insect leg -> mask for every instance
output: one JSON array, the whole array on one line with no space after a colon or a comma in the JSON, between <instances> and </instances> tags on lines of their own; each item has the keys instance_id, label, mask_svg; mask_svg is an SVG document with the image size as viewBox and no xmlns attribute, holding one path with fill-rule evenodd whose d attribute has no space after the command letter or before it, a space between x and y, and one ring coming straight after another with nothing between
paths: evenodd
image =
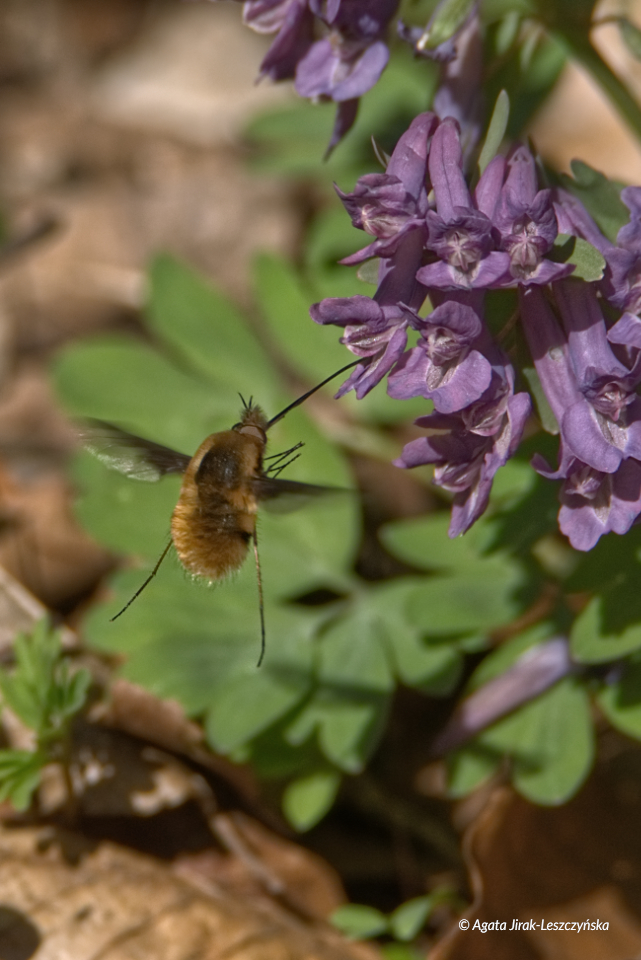
<instances>
[{"instance_id":1,"label":"insect leg","mask_svg":"<svg viewBox=\"0 0 641 960\"><path fill-rule=\"evenodd\" d=\"M261 666L265 654L266 638L264 608L263 592L261 571L259 559L256 530L254 529L252 536L257 576L259 604L261 633L261 646L260 655L257 663L257 667Z\"/></svg>"},{"instance_id":2,"label":"insect leg","mask_svg":"<svg viewBox=\"0 0 641 960\"><path fill-rule=\"evenodd\" d=\"M273 479L277 478L284 469L292 464L295 460L299 458L300 454L297 454L281 465L277 467L275 464L270 466L266 472L269 474L273 474Z\"/></svg>"},{"instance_id":3,"label":"insect leg","mask_svg":"<svg viewBox=\"0 0 641 960\"><path fill-rule=\"evenodd\" d=\"M266 474L273 474L274 478L278 476L282 471L297 459L299 455L293 456L288 460L285 459L291 454L305 446L303 442L299 442L291 448L281 453L272 455L268 457L264 458L265 462L272 461L266 470Z\"/></svg>"},{"instance_id":4,"label":"insect leg","mask_svg":"<svg viewBox=\"0 0 641 960\"><path fill-rule=\"evenodd\" d=\"M296 451L302 448L304 444L301 440L299 442L287 450L280 453L271 455L267 457L264 457L265 462L273 460L277 462L285 458Z\"/></svg>"},{"instance_id":5,"label":"insect leg","mask_svg":"<svg viewBox=\"0 0 641 960\"><path fill-rule=\"evenodd\" d=\"M114 617L110 618L110 622L114 621L124 613L150 582L156 574L161 564L169 550L172 544L172 540L170 540L150 574L141 586L125 605Z\"/></svg>"}]
</instances>

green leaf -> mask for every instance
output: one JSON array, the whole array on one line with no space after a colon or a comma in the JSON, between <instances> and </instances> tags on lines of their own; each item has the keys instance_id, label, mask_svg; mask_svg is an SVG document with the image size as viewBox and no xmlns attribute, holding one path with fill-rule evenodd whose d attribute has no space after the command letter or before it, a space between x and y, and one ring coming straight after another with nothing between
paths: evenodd
<instances>
[{"instance_id":1,"label":"green leaf","mask_svg":"<svg viewBox=\"0 0 641 960\"><path fill-rule=\"evenodd\" d=\"M409 621L420 628L425 636L442 636L482 632L508 621L518 614L521 606L515 598L517 589L523 584L525 575L521 565L507 554L496 553L486 556L482 553L496 536L492 523L480 521L463 537L451 539L445 535L450 519L443 513L428 516L386 525L380 532L381 538L388 549L412 565L452 572L451 576L433 576L417 582L413 590L408 590L407 607Z\"/></svg>"},{"instance_id":2,"label":"green leaf","mask_svg":"<svg viewBox=\"0 0 641 960\"><path fill-rule=\"evenodd\" d=\"M552 261L565 264L573 265L575 269L572 274L572 278L590 282L595 282L602 279L606 264L605 258L598 250L584 239L566 234L558 234L548 256Z\"/></svg>"},{"instance_id":3,"label":"green leaf","mask_svg":"<svg viewBox=\"0 0 641 960\"><path fill-rule=\"evenodd\" d=\"M600 595L594 596L575 620L571 632L571 647L573 656L579 661L587 663L597 663L619 658L641 647L641 625L636 618L618 617L610 624L609 610L621 592L619 588L606 590ZM627 583L628 589L636 590L631 584ZM632 603L632 596L627 600Z\"/></svg>"},{"instance_id":4,"label":"green leaf","mask_svg":"<svg viewBox=\"0 0 641 960\"><path fill-rule=\"evenodd\" d=\"M181 477L169 476L157 484L141 483L106 468L103 464L87 453L82 453L72 463L72 475L79 493L75 508L81 524L95 539L116 552L131 553L147 560L153 565L168 542L170 534L169 523L179 494ZM145 578L145 571L141 570L137 575L140 584Z\"/></svg>"},{"instance_id":5,"label":"green leaf","mask_svg":"<svg viewBox=\"0 0 641 960\"><path fill-rule=\"evenodd\" d=\"M510 107L509 96L505 90L501 90L497 97L483 146L478 161L479 170L482 175L487 166L497 153L505 135L508 123Z\"/></svg>"},{"instance_id":6,"label":"green leaf","mask_svg":"<svg viewBox=\"0 0 641 960\"><path fill-rule=\"evenodd\" d=\"M555 633L555 627L553 623L542 621L527 630L523 631L511 639L502 643L485 656L470 678L467 689L471 691L478 689L491 680L502 674L514 665L523 655L527 651L533 647L548 640Z\"/></svg>"},{"instance_id":7,"label":"green leaf","mask_svg":"<svg viewBox=\"0 0 641 960\"><path fill-rule=\"evenodd\" d=\"M636 739L641 739L641 663L637 657L630 659L623 665L613 671L614 674L622 674L618 680L610 679L598 695L598 704L612 725L625 734Z\"/></svg>"},{"instance_id":8,"label":"green leaf","mask_svg":"<svg viewBox=\"0 0 641 960\"><path fill-rule=\"evenodd\" d=\"M181 371L154 349L126 337L104 337L74 345L61 352L53 366L53 375L56 389L66 408L75 415L100 419L119 424L139 435L168 445L182 452L191 453L212 430L228 428L238 416L239 400L229 388L209 383ZM239 389L253 388L239 379Z\"/></svg>"},{"instance_id":9,"label":"green leaf","mask_svg":"<svg viewBox=\"0 0 641 960\"><path fill-rule=\"evenodd\" d=\"M517 39L521 20L521 14L519 10L515 9L504 13L499 24L498 24L495 36L495 48L497 56L502 58L515 43Z\"/></svg>"},{"instance_id":10,"label":"green leaf","mask_svg":"<svg viewBox=\"0 0 641 960\"><path fill-rule=\"evenodd\" d=\"M424 954L411 946L403 943L389 943L381 946L380 951L381 955L387 960L424 960Z\"/></svg>"},{"instance_id":11,"label":"green leaf","mask_svg":"<svg viewBox=\"0 0 641 960\"><path fill-rule=\"evenodd\" d=\"M209 742L220 752L228 753L251 740L298 704L310 689L313 651L311 640L318 618L308 611L295 608L270 608L269 627L270 635L279 638L273 645L269 639L269 646L263 666L258 670L255 663L238 667L218 690L208 713L206 727Z\"/></svg>"},{"instance_id":12,"label":"green leaf","mask_svg":"<svg viewBox=\"0 0 641 960\"><path fill-rule=\"evenodd\" d=\"M609 180L601 173L582 161L572 160L571 167L573 178L566 175L561 175L562 184L582 202L601 230L610 241L615 242L619 229L629 221L629 211L620 198L622 184Z\"/></svg>"},{"instance_id":13,"label":"green leaf","mask_svg":"<svg viewBox=\"0 0 641 960\"><path fill-rule=\"evenodd\" d=\"M409 941L414 939L423 927L434 905L431 896L424 896L415 898L404 903L394 910L389 919L390 931L395 938L402 941Z\"/></svg>"},{"instance_id":14,"label":"green leaf","mask_svg":"<svg viewBox=\"0 0 641 960\"><path fill-rule=\"evenodd\" d=\"M380 258L373 258L373 259L366 261L359 266L357 273L358 279L364 283L374 287L378 286L379 271L381 262Z\"/></svg>"},{"instance_id":15,"label":"green leaf","mask_svg":"<svg viewBox=\"0 0 641 960\"><path fill-rule=\"evenodd\" d=\"M16 810L20 811L24 810L29 806L33 794L38 787L40 782L41 771L46 762L46 758L41 753L22 750L0 750L0 802L9 799Z\"/></svg>"},{"instance_id":16,"label":"green leaf","mask_svg":"<svg viewBox=\"0 0 641 960\"><path fill-rule=\"evenodd\" d=\"M289 823L299 831L305 831L310 829L322 819L332 806L340 786L341 778L337 771L323 770L295 780L289 783L284 793L282 804L284 813Z\"/></svg>"},{"instance_id":17,"label":"green leaf","mask_svg":"<svg viewBox=\"0 0 641 960\"><path fill-rule=\"evenodd\" d=\"M167 255L156 258L151 267L151 292L148 315L150 327L154 331L196 370L208 377L220 392L229 391L237 408L236 391L240 389L260 398L260 402L268 407L274 403L278 394L276 374L273 367L255 335L250 331L245 318L234 304L206 282L191 269Z\"/></svg>"},{"instance_id":18,"label":"green leaf","mask_svg":"<svg viewBox=\"0 0 641 960\"><path fill-rule=\"evenodd\" d=\"M58 634L50 632L45 619L38 622L31 635L19 634L14 640L14 651L16 666L11 674L0 670L0 689L5 702L25 724L39 735L43 732L50 718L55 665L60 655L60 642Z\"/></svg>"},{"instance_id":19,"label":"green leaf","mask_svg":"<svg viewBox=\"0 0 641 960\"><path fill-rule=\"evenodd\" d=\"M347 904L334 911L330 917L330 923L350 939L364 939L377 936L385 932L388 928L388 921L386 916L375 908L367 905L353 904Z\"/></svg>"},{"instance_id":20,"label":"green leaf","mask_svg":"<svg viewBox=\"0 0 641 960\"><path fill-rule=\"evenodd\" d=\"M248 564L231 580L212 588L186 579L176 560L169 559L142 596L113 624L109 620L141 584L141 571L123 571L113 581L118 591L114 600L92 611L86 622L86 632L89 642L102 649L126 655L125 673L128 678L145 686L159 696L177 698L190 714L201 714L214 704L227 683L234 677L248 673L257 678L267 671L273 658L278 663L296 653L290 674L292 684L301 672L301 654L295 642L301 634L301 617L315 621L317 614L304 610L281 607L266 593L265 600L267 642L265 663L259 672L256 668L260 647L260 627L255 570Z\"/></svg>"},{"instance_id":21,"label":"green leaf","mask_svg":"<svg viewBox=\"0 0 641 960\"><path fill-rule=\"evenodd\" d=\"M506 753L512 758L513 768L512 778L514 786L527 799L538 804L557 805L565 802L575 794L588 776L594 757L594 738L588 694L574 679L562 681L535 700L525 705L484 732L478 739L483 746Z\"/></svg>"},{"instance_id":22,"label":"green leaf","mask_svg":"<svg viewBox=\"0 0 641 960\"><path fill-rule=\"evenodd\" d=\"M485 77L484 88L486 102L493 104L502 88L510 92L510 114L507 132L507 140L523 137L523 130L550 93L556 82L566 61L566 54L562 44L536 29L529 29L525 26L525 42L512 43L500 56L495 58L490 75ZM528 19L537 13L528 3L517 4L510 2L507 6L502 3L491 11L485 2L483 8L484 21L491 21L512 12ZM518 24L508 24L507 39L514 31ZM529 35L531 42L526 42Z\"/></svg>"},{"instance_id":23,"label":"green leaf","mask_svg":"<svg viewBox=\"0 0 641 960\"><path fill-rule=\"evenodd\" d=\"M390 661L399 680L409 686L414 687L431 696L445 696L454 688L462 669L462 657L460 651L452 644L430 645L425 642L422 629L410 620L407 604L417 588L422 586L425 581L407 577L373 587L366 601L371 612L377 614Z\"/></svg>"},{"instance_id":24,"label":"green leaf","mask_svg":"<svg viewBox=\"0 0 641 960\"><path fill-rule=\"evenodd\" d=\"M253 150L253 166L261 172L291 179L298 177L314 178L322 189L327 191L332 180L348 180L351 185L359 176L372 171L371 137L383 142L383 148L390 153L394 143L416 115L425 109L438 78L438 69L436 65L408 57L405 50L393 51L389 64L379 82L360 101L358 117L353 128L327 161L322 159L331 135L336 107L334 103L314 104L295 102L293 106L272 111L253 120L244 132Z\"/></svg>"},{"instance_id":25,"label":"green leaf","mask_svg":"<svg viewBox=\"0 0 641 960\"><path fill-rule=\"evenodd\" d=\"M397 521L386 524L379 530L379 536L385 547L408 564L424 569L445 571L462 570L472 568L476 569L484 553L491 544L494 536L493 528L483 519L479 520L463 537L449 538L447 533L450 521L449 513L441 512L426 516Z\"/></svg>"},{"instance_id":26,"label":"green leaf","mask_svg":"<svg viewBox=\"0 0 641 960\"><path fill-rule=\"evenodd\" d=\"M535 487L537 476L530 463L512 458L496 474L493 483L490 501L491 506L502 512L511 508L525 497L532 493Z\"/></svg>"},{"instance_id":27,"label":"green leaf","mask_svg":"<svg viewBox=\"0 0 641 960\"><path fill-rule=\"evenodd\" d=\"M20 634L15 638L13 647L16 664L12 672L0 669L0 690L4 701L36 735L39 746L43 746L64 736L69 719L80 710L84 703L91 678L87 670L72 672L69 662L63 658L59 633L50 629L45 617L35 625L31 635Z\"/></svg>"},{"instance_id":28,"label":"green leaf","mask_svg":"<svg viewBox=\"0 0 641 960\"><path fill-rule=\"evenodd\" d=\"M448 795L453 798L460 798L470 793L487 780L499 769L502 759L502 753L475 740L458 750L447 755L448 785Z\"/></svg>"},{"instance_id":29,"label":"green leaf","mask_svg":"<svg viewBox=\"0 0 641 960\"><path fill-rule=\"evenodd\" d=\"M309 701L289 727L285 737L291 743L303 743L317 730L321 749L325 757L341 769L351 773L360 772L379 738L385 721L389 699L394 683L376 617L362 606L346 616L337 618L322 637L318 651L317 688Z\"/></svg>"},{"instance_id":30,"label":"green leaf","mask_svg":"<svg viewBox=\"0 0 641 960\"><path fill-rule=\"evenodd\" d=\"M290 264L275 255L262 254L254 260L254 284L257 298L271 336L284 356L312 382L318 382L349 361L349 355L338 340L336 328L327 330L314 323L309 315L310 305L315 298L309 290L303 285ZM350 227L351 233L355 233L344 211L337 211L342 226L345 222ZM328 385L327 392L336 392L336 385Z\"/></svg>"},{"instance_id":31,"label":"green leaf","mask_svg":"<svg viewBox=\"0 0 641 960\"><path fill-rule=\"evenodd\" d=\"M458 576L436 576L427 578L424 584L416 589L408 602L408 611L411 621L422 629L424 635L435 637L453 636L494 630L498 626L510 622L522 612L522 605L516 596L517 590L524 582L524 574L519 564L512 559L493 557L478 566L477 570L465 571Z\"/></svg>"},{"instance_id":32,"label":"green leaf","mask_svg":"<svg viewBox=\"0 0 641 960\"><path fill-rule=\"evenodd\" d=\"M432 50L448 40L462 27L469 15L475 0L442 0L436 8L429 30L424 33L417 45L420 50Z\"/></svg>"},{"instance_id":33,"label":"green leaf","mask_svg":"<svg viewBox=\"0 0 641 960\"><path fill-rule=\"evenodd\" d=\"M67 662L65 662L61 665L64 669L58 679L60 692L58 710L62 718L67 718L73 716L83 707L92 681L91 673L84 667L69 675Z\"/></svg>"}]
</instances>

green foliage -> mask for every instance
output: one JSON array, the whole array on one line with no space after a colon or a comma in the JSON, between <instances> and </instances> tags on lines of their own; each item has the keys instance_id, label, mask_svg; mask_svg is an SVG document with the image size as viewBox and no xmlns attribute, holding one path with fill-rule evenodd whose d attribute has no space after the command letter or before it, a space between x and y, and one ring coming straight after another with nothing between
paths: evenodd
<instances>
[{"instance_id":1,"label":"green foliage","mask_svg":"<svg viewBox=\"0 0 641 960\"><path fill-rule=\"evenodd\" d=\"M89 672L85 669L71 671L69 661L63 657L59 634L50 630L44 619L36 625L31 635L19 634L14 641L15 668L11 672L4 669L0 670L0 691L3 705L9 708L34 734L35 750L0 750L0 800L9 799L17 810L26 809L38 784L42 768L45 764L61 757L71 720L83 707L91 680Z\"/></svg>"},{"instance_id":2,"label":"green foliage","mask_svg":"<svg viewBox=\"0 0 641 960\"><path fill-rule=\"evenodd\" d=\"M509 119L510 105L507 91L501 90L496 100L495 107L489 123L487 133L479 156L478 165L480 173L484 172L485 168L496 155L505 135Z\"/></svg>"},{"instance_id":3,"label":"green foliage","mask_svg":"<svg viewBox=\"0 0 641 960\"><path fill-rule=\"evenodd\" d=\"M111 580L112 598L90 611L85 634L96 647L122 656L126 675L162 696L177 698L189 714L202 720L210 746L238 760L251 761L260 775L278 780L285 816L300 831L313 827L333 804L343 776L362 772L381 739L396 688L401 684L433 697L449 695L460 681L467 653L487 653L469 682L469 691L503 672L531 645L559 633L570 634L575 661L588 664L631 658L619 671L609 671L598 702L613 724L633 736L641 736L641 602L637 588L641 533L604 538L587 558L572 552L556 533L557 489L528 465L535 451L555 462L553 437L541 434L525 442L518 455L495 478L489 510L462 539L449 540L445 512L390 523L379 532L384 548L410 571L385 583L364 583L353 571L360 540L358 505L349 493L317 501L299 513L258 518L268 642L265 663L258 671L259 619L255 570L250 561L229 581L209 588L189 581L171 554L144 595L115 624L108 622L138 588L166 544L180 480L171 476L158 485L136 484L82 454L74 464L79 517L90 532L114 551L135 556L137 567L122 570ZM164 255L151 266L146 341L109 336L65 349L54 368L59 393L72 413L104 419L188 453L210 432L227 428L238 418L237 392L250 393L272 415L293 399L271 357L278 355L311 386L347 360L333 328L316 326L308 319L309 304L324 297L371 293L371 271L340 267L336 262L365 243L333 196L314 217L298 270L278 257L262 255L254 263L253 280L267 351L237 307L185 266ZM522 794L537 803L560 804L580 787L592 765L594 737L586 682L570 677L484 731L450 758L450 793L460 797L502 766ZM427 107L435 68L395 54L382 82L363 100L357 125L326 166L319 163L333 120L334 107L299 105L255 121L251 133L260 169L314 178L325 186L333 175L345 189L371 168L371 133L384 154L415 115ZM531 27L526 4L499 0L484 5L488 45L498 56L486 99L497 104L478 165L483 169L507 135L518 133L553 85L566 58L563 46ZM392 401L380 387L361 402L343 397L351 422L336 429L345 448L391 459L399 451L389 429L428 412L424 400ZM297 409L270 431L270 450L286 449L304 438L305 448L289 477L348 489L353 485L346 459L314 425L304 409ZM579 197L611 240L628 217L618 185L581 163L563 183ZM386 916L361 907L341 921L352 937L392 933L402 951L431 912L427 897ZM575 276L594 282L603 274L603 258L592 246L575 238L559 237L551 256L575 266ZM524 369L546 431L559 432L533 368ZM503 290L503 306L487 295L494 333L500 335L516 305ZM514 626L544 597L554 596L538 629L524 633ZM22 799L14 779L25 757L6 757L5 790ZM584 598L577 617L575 600L565 604L566 593Z\"/></svg>"},{"instance_id":4,"label":"green foliage","mask_svg":"<svg viewBox=\"0 0 641 960\"><path fill-rule=\"evenodd\" d=\"M482 5L483 19L488 23L486 38L486 59L491 65L483 85L487 104L495 104L501 90L509 91L510 103L510 115L507 127L507 137L511 140L521 138L528 123L554 87L566 62L565 48L552 35L546 35L530 17L529 4L507 0L503 2L487 2Z\"/></svg>"},{"instance_id":5,"label":"green foliage","mask_svg":"<svg viewBox=\"0 0 641 960\"><path fill-rule=\"evenodd\" d=\"M539 697L491 726L449 759L449 789L453 796L463 796L495 772L506 756L510 759L512 781L516 789L529 800L540 804L555 805L566 801L578 790L590 771L594 755L594 740L588 694L576 679L565 679ZM473 690L502 673L532 645L550 635L550 627L544 624L535 630L523 634L486 657L471 679L469 687Z\"/></svg>"},{"instance_id":6,"label":"green foliage","mask_svg":"<svg viewBox=\"0 0 641 960\"><path fill-rule=\"evenodd\" d=\"M365 584L352 573L359 533L356 499L350 493L323 499L294 514L260 516L259 532L267 630L267 656L258 671L259 619L255 571L250 561L230 580L213 588L191 582L171 554L148 589L115 624L109 620L133 594L165 546L179 481L170 477L159 484L138 484L82 453L74 465L79 515L89 531L113 550L137 556L137 567L121 570L112 580L112 598L90 611L84 632L95 647L124 656L126 675L162 696L178 698L190 715L202 717L212 747L286 779L283 806L290 821L302 830L313 825L331 805L342 774L362 771L384 729L393 691L400 682L433 697L449 694L460 676L466 651L483 649L489 634L522 614L528 598L527 565L510 547L497 545L501 512L516 509L530 493L532 474L513 463L497 486L494 519L478 523L464 539L448 540L444 514L389 525L382 533L387 549L420 572L385 583ZM162 256L152 265L149 322L154 348L131 339L95 338L90 345L71 346L59 356L54 372L59 392L72 413L119 421L133 432L191 452L211 430L225 428L237 418L236 391L251 392L271 414L289 402L272 361L248 330L236 307L181 264ZM257 261L255 279L269 334L291 363L303 355L309 381L321 379L344 360L335 348L316 350L312 336L319 333L303 313L309 301L304 282L281 260L263 257ZM290 474L291 478L348 488L351 484L345 460L315 428L303 409L294 410L269 433L275 449L288 448L304 437L306 448ZM317 590L329 590L336 599L318 607L297 601ZM368 427L357 428L377 436L372 411Z\"/></svg>"},{"instance_id":7,"label":"green foliage","mask_svg":"<svg viewBox=\"0 0 641 960\"><path fill-rule=\"evenodd\" d=\"M323 191L330 193L332 180L351 185L362 174L371 172L372 153L371 138L389 153L397 139L417 114L428 109L438 76L437 65L408 57L407 47L399 42L395 44L389 64L379 82L361 99L357 120L349 135L336 149L327 161L322 161L334 123L335 103L310 104L298 101L291 106L266 113L251 122L244 132L252 153L253 167L257 172L284 177L315 178Z\"/></svg>"},{"instance_id":8,"label":"green foliage","mask_svg":"<svg viewBox=\"0 0 641 960\"><path fill-rule=\"evenodd\" d=\"M365 939L374 937L386 932L388 928L388 919L382 912L368 905L354 904L348 904L337 909L330 917L330 922L346 936L351 939Z\"/></svg>"},{"instance_id":9,"label":"green foliage","mask_svg":"<svg viewBox=\"0 0 641 960\"><path fill-rule=\"evenodd\" d=\"M573 176L561 175L561 183L582 202L607 238L615 242L618 231L629 220L629 212L619 197L623 185L610 180L601 173L582 161L572 160L571 167Z\"/></svg>"},{"instance_id":10,"label":"green foliage","mask_svg":"<svg viewBox=\"0 0 641 960\"><path fill-rule=\"evenodd\" d=\"M416 571L388 582L367 584L352 572L359 536L357 505L352 494L330 497L283 517L261 513L259 531L267 629L267 656L258 671L259 619L255 571L250 561L229 581L212 588L189 581L172 554L145 593L115 624L108 620L131 597L165 545L179 481L170 477L158 485L134 483L84 454L77 458L73 473L80 492L78 514L91 533L117 551L138 557L138 567L121 570L112 580L112 598L89 612L85 634L96 647L124 657L126 675L162 696L177 698L190 715L202 718L209 742L214 748L283 781L283 809L293 826L309 830L331 806L343 775L361 772L383 734L394 690L401 683L432 697L448 695L460 678L467 652L491 649L493 635L521 617L551 578L581 591L590 585L590 565L558 556L550 540L555 524L555 491L527 465L532 449L524 449L522 460L514 460L498 473L488 513L462 538L447 538L448 517L442 512L385 525L380 534L386 550ZM133 340L106 338L69 348L58 358L55 373L60 394L74 413L121 421L132 431L190 452L211 431L229 426L237 417L236 391L250 392L272 413L290 402L270 357L250 333L237 308L186 267L164 256L152 266L149 322L154 348ZM593 738L585 688L568 679L477 737L452 759L451 792L461 796L509 757L514 785L526 796L541 803L560 803L576 790L590 769ZM303 356L303 375L313 383L345 360L333 343L315 348L319 330L308 321L309 285L286 264L271 256L256 261L255 281L269 336L293 366ZM587 605L574 626L573 643L580 659L605 659L593 651L596 642L616 656L641 647L637 625L615 613L623 591L620 558L611 570L611 602L603 616L606 594ZM345 458L318 432L302 407L274 427L273 449L288 448L304 437L306 448L289 475L295 479L350 488ZM503 672L527 645L568 628L567 613L560 607L535 637L522 634L485 658L471 685ZM374 411L354 406L364 417L355 429L379 435ZM310 283L326 270L320 244L310 260ZM311 606L299 601L316 590L329 591L330 602ZM619 627L614 640L597 632Z\"/></svg>"},{"instance_id":11,"label":"green foliage","mask_svg":"<svg viewBox=\"0 0 641 960\"><path fill-rule=\"evenodd\" d=\"M605 267L605 259L599 251L588 242L580 238L564 234L558 234L553 247L549 254L551 260L574 266L573 278L583 280L587 282L594 282L602 279Z\"/></svg>"},{"instance_id":12,"label":"green foliage","mask_svg":"<svg viewBox=\"0 0 641 960\"><path fill-rule=\"evenodd\" d=\"M321 820L333 804L340 785L340 776L335 770L324 770L293 780L287 787L283 796L283 811L291 825L301 831L308 830Z\"/></svg>"},{"instance_id":13,"label":"green foliage","mask_svg":"<svg viewBox=\"0 0 641 960\"><path fill-rule=\"evenodd\" d=\"M370 906L359 904L347 904L337 909L330 918L332 924L350 939L367 939L387 934L394 938L398 943L385 945L385 956L392 958L403 958L415 956L409 947L401 946L416 939L437 906L445 903L454 904L458 898L448 887L439 887L430 894L404 902L388 915Z\"/></svg>"}]
</instances>

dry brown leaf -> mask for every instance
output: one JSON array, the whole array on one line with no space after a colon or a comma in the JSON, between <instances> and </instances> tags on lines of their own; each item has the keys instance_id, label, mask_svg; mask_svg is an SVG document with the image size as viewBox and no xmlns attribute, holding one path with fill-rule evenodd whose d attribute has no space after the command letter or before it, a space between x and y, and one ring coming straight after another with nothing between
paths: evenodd
<instances>
[{"instance_id":1,"label":"dry brown leaf","mask_svg":"<svg viewBox=\"0 0 641 960\"><path fill-rule=\"evenodd\" d=\"M52 842L45 852L47 834L41 830L26 828L0 831L0 903L22 922L23 928L39 938L38 951L23 954L24 960L33 955L35 960L139 960L152 957L156 960L348 960L374 960L379 954L370 946L349 944L327 925L306 923L272 902L243 902L217 885L210 884L207 894L177 875L165 864L107 843L82 858L76 867L63 862L58 845ZM5 956L2 939L2 925L0 916L0 955Z\"/></svg>"},{"instance_id":2,"label":"dry brown leaf","mask_svg":"<svg viewBox=\"0 0 641 960\"><path fill-rule=\"evenodd\" d=\"M430 960L576 960L583 956L595 960L627 960L641 954L641 837L637 828L641 817L641 748L615 734L608 734L602 745L602 758L589 782L573 800L557 808L534 806L505 786L497 787L465 835L465 853L475 902L464 916L469 922L468 930L453 928L439 944ZM522 922L599 921L609 923L609 930L562 931L553 929L509 930L514 920ZM474 923L506 922L507 930L474 929Z\"/></svg>"},{"instance_id":3,"label":"dry brown leaf","mask_svg":"<svg viewBox=\"0 0 641 960\"><path fill-rule=\"evenodd\" d=\"M57 473L50 473L29 481L19 482L0 465L0 564L43 602L54 609L90 591L113 564L112 558L82 530L73 516L71 508L72 495L68 482Z\"/></svg>"}]
</instances>

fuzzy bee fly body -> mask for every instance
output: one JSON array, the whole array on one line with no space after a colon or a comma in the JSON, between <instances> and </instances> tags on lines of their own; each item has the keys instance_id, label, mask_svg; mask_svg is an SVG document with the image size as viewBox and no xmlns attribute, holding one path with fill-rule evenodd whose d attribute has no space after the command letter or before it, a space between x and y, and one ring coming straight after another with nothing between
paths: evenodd
<instances>
[{"instance_id":1,"label":"fuzzy bee fly body","mask_svg":"<svg viewBox=\"0 0 641 960\"><path fill-rule=\"evenodd\" d=\"M250 404L245 409L240 423L231 429L211 435L200 445L185 472L179 498L171 519L171 536L181 563L191 573L213 580L217 580L238 569L245 559L255 531L260 492L260 482L263 478L263 456L267 440L266 429L268 421L262 410Z\"/></svg>"},{"instance_id":2,"label":"fuzzy bee fly body","mask_svg":"<svg viewBox=\"0 0 641 960\"><path fill-rule=\"evenodd\" d=\"M301 444L269 458L265 457L268 430L294 408L335 377L354 366L357 361L342 368L304 394L270 420L259 406L245 402L240 421L230 429L212 434L206 438L192 457L124 431L103 421L91 421L81 433L85 446L107 465L135 479L156 480L168 473L183 473L183 480L178 501L171 517L171 538L149 576L128 602L112 619L116 619L125 612L153 578L173 543L181 564L192 575L212 581L220 580L241 567L252 544L256 564L261 631L261 652L258 665L262 662L265 646L265 630L262 585L256 533L256 517L260 503L282 497L307 498L330 492L331 488L281 479L279 473L295 459Z\"/></svg>"}]
</instances>

